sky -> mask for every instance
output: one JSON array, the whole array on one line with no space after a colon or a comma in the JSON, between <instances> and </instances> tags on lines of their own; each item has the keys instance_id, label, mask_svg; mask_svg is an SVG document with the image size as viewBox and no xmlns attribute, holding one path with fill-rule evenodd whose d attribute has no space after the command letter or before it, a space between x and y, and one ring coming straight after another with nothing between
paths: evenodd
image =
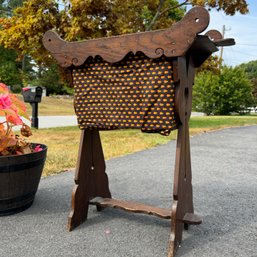
<instances>
[{"instance_id":1,"label":"sky","mask_svg":"<svg viewBox=\"0 0 257 257\"><path fill-rule=\"evenodd\" d=\"M221 12L213 11L210 12L211 18L209 28L215 28L221 32L224 24L225 26L225 38L234 38L236 42L235 46L228 47L224 47L224 53L223 57L225 65L233 66L237 65L241 63L248 62L252 60L257 60L257 0L248 0L249 8L249 13L245 15L237 14L233 16L228 16Z\"/></svg>"},{"instance_id":2,"label":"sky","mask_svg":"<svg viewBox=\"0 0 257 257\"><path fill-rule=\"evenodd\" d=\"M257 0L246 0L249 5L249 13L245 15L237 14L233 16L227 16L224 12L213 10L210 13L210 23L207 30L214 29L218 30L222 32L223 25L225 25L225 38L234 38L236 42L235 46L224 47L223 57L224 63L229 66L234 66L254 60L257 60Z\"/></svg>"}]
</instances>

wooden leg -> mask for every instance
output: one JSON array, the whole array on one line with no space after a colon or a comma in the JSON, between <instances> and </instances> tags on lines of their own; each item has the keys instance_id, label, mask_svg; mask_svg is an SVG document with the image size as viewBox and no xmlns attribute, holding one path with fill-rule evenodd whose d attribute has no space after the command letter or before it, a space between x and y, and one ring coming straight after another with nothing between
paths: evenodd
<instances>
[{"instance_id":1,"label":"wooden leg","mask_svg":"<svg viewBox=\"0 0 257 257\"><path fill-rule=\"evenodd\" d=\"M170 235L168 256L173 257L181 243L182 239L182 235L184 226L187 230L190 224L196 225L201 224L202 220L198 216L194 214L193 202L192 181L190 149L189 130L189 122L192 106L192 87L195 73L193 59L189 56L180 57L174 64L177 68L178 73L174 77L174 81L176 83L176 93L175 98L176 112L180 126L179 125L178 132L176 153L173 192L172 221L171 237Z\"/></svg>"},{"instance_id":2,"label":"wooden leg","mask_svg":"<svg viewBox=\"0 0 257 257\"><path fill-rule=\"evenodd\" d=\"M192 186L191 182L192 178L191 171L190 148L188 123L186 121L186 124L180 127L178 133L177 147L175 168L174 185L172 213L172 229L170 238L169 243L169 250L168 256L173 257L182 241L182 236L184 225L187 229L189 224L200 224L201 220L198 216L194 215L193 201Z\"/></svg>"},{"instance_id":3,"label":"wooden leg","mask_svg":"<svg viewBox=\"0 0 257 257\"><path fill-rule=\"evenodd\" d=\"M70 231L84 222L87 218L89 203L91 199L98 196L101 197L111 198L111 194L109 189L107 173L106 175L105 170L105 163L100 139L99 132L95 130L93 131L86 130L82 131L78 158L75 177L75 184L72 194L72 209L68 218L68 230Z\"/></svg>"}]
</instances>

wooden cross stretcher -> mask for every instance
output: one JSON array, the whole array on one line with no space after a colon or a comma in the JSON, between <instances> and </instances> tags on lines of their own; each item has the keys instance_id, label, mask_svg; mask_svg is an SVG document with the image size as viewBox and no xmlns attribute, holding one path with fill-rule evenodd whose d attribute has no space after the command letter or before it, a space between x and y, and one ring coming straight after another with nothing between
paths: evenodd
<instances>
[{"instance_id":1,"label":"wooden cross stretcher","mask_svg":"<svg viewBox=\"0 0 257 257\"><path fill-rule=\"evenodd\" d=\"M168 257L174 256L182 240L183 227L187 229L189 225L198 225L203 221L194 212L192 186L192 178L190 154L189 127L188 123L191 114L192 96L192 88L194 80L195 68L200 66L212 53L218 50L217 46L226 46L235 44L233 39L223 39L220 33L214 29L202 35L198 35L206 29L209 23L209 13L203 7L195 7L188 12L182 20L168 29L76 42L67 42L63 40L53 31L46 32L43 39L44 46L48 49L61 67L66 68L72 76L72 80L75 90L75 97L74 104L79 126L82 132L75 177L75 184L72 194L72 208L68 220L68 229L72 230L87 219L89 204L95 205L99 211L106 207L119 208L131 212L148 214L171 220L171 233L168 246ZM105 162L98 130L124 129L126 128L139 128L144 132L168 135L171 130L178 129L173 186L173 201L171 209L165 209L132 202L124 201L112 198L109 188L108 179L105 169Z\"/></svg>"}]
</instances>

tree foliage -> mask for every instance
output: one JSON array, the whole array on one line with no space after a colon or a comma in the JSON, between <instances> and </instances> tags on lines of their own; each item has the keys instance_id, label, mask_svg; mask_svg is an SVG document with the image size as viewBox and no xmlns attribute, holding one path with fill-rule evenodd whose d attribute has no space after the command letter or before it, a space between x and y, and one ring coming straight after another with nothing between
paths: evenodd
<instances>
[{"instance_id":1,"label":"tree foliage","mask_svg":"<svg viewBox=\"0 0 257 257\"><path fill-rule=\"evenodd\" d=\"M206 71L198 73L193 90L193 109L206 113L208 115L212 114L217 115L227 115L233 113L231 112L243 113L248 107L252 106L254 101L252 93L252 85L246 74L243 69L239 68L223 67L219 75L217 75L209 71Z\"/></svg>"},{"instance_id":2,"label":"tree foliage","mask_svg":"<svg viewBox=\"0 0 257 257\"><path fill-rule=\"evenodd\" d=\"M0 57L1 55L0 62L0 81L1 81L9 85L21 84L21 76L19 71L19 67L21 67L21 63L16 62L17 55L15 51L11 50L4 49L4 48L0 46Z\"/></svg>"},{"instance_id":3,"label":"tree foliage","mask_svg":"<svg viewBox=\"0 0 257 257\"><path fill-rule=\"evenodd\" d=\"M44 63L48 64L52 62L42 44L42 37L45 32L50 29L55 29L65 40L74 40L94 38L120 34L133 32L144 31L149 24L157 9L159 4L158 0L145 1L129 0L112 0L114 1L105 0L93 1L89 0L83 1L74 0L64 1L65 7L61 9L56 0L32 0L23 2L23 6L15 9L13 17L0 19L0 44L8 48L12 48L22 54L28 54L40 63ZM185 10L179 9L173 9L164 13L153 26L154 29L165 27L182 18ZM165 0L164 8L168 5L177 5L177 0Z\"/></svg>"},{"instance_id":4,"label":"tree foliage","mask_svg":"<svg viewBox=\"0 0 257 257\"><path fill-rule=\"evenodd\" d=\"M14 10L14 16L10 18L6 18L0 19L0 24L2 28L0 32L0 44L7 48L15 49L17 51L22 55L29 54L33 57L37 57L40 62L42 59L41 54L45 51L41 42L42 40L43 31L56 27L57 23L58 5L50 0L43 1L39 0L33 0L31 1L25 1L22 7L19 7Z\"/></svg>"},{"instance_id":5,"label":"tree foliage","mask_svg":"<svg viewBox=\"0 0 257 257\"><path fill-rule=\"evenodd\" d=\"M30 84L34 86L41 86L46 88L46 91L47 95L54 95L56 94L61 95L65 94L65 95L73 93L72 89L67 86L67 83L62 80L61 77L57 64L53 64L49 67L44 68L40 67L40 70L36 79L30 81Z\"/></svg>"},{"instance_id":6,"label":"tree foliage","mask_svg":"<svg viewBox=\"0 0 257 257\"><path fill-rule=\"evenodd\" d=\"M257 60L255 61L251 61L247 63L244 63L238 66L243 69L244 69L244 70L247 74L250 79L252 79L257 78Z\"/></svg>"},{"instance_id":7,"label":"tree foliage","mask_svg":"<svg viewBox=\"0 0 257 257\"><path fill-rule=\"evenodd\" d=\"M31 62L31 58L27 57L23 59L24 68L22 72L22 61L18 60L18 56L16 50L7 49L0 45L0 80L5 83L12 86L12 91L20 93L22 83L25 78L30 79L33 77L33 68ZM23 0L2 0L0 3L0 17L11 17L12 14L12 10L23 5Z\"/></svg>"},{"instance_id":8,"label":"tree foliage","mask_svg":"<svg viewBox=\"0 0 257 257\"><path fill-rule=\"evenodd\" d=\"M190 3L193 5L203 6L209 8L214 8L219 11L222 10L228 15L233 15L237 12L240 12L241 14L245 14L249 12L248 5L246 0L190 0L185 2Z\"/></svg>"},{"instance_id":9,"label":"tree foliage","mask_svg":"<svg viewBox=\"0 0 257 257\"><path fill-rule=\"evenodd\" d=\"M245 71L248 77L253 85L253 94L255 98L255 105L257 105L257 60L255 61L251 61L247 63L244 63L238 66L241 68Z\"/></svg>"},{"instance_id":10,"label":"tree foliage","mask_svg":"<svg viewBox=\"0 0 257 257\"><path fill-rule=\"evenodd\" d=\"M0 17L11 17L12 15L13 8L14 9L18 7L22 6L24 0L0 0Z\"/></svg>"},{"instance_id":11,"label":"tree foliage","mask_svg":"<svg viewBox=\"0 0 257 257\"><path fill-rule=\"evenodd\" d=\"M218 56L216 55L211 55L197 70L197 72L209 71L213 73L218 75L219 73L220 75L220 61Z\"/></svg>"}]
</instances>

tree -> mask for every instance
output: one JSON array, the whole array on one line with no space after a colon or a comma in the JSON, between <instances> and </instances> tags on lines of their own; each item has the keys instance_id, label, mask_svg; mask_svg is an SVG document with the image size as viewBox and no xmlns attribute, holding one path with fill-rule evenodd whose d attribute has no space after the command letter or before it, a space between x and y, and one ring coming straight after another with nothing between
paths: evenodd
<instances>
[{"instance_id":1,"label":"tree","mask_svg":"<svg viewBox=\"0 0 257 257\"><path fill-rule=\"evenodd\" d=\"M28 54L40 63L51 64L53 59L49 59L49 55L45 50L42 44L42 37L45 32L50 29L56 29L61 36L67 40L75 40L101 37L145 30L145 25L149 22L147 19L151 18L158 5L158 1L154 0L145 2L135 0L131 1L117 0L111 1L107 0L91 1L81 1L76 0L64 1L65 6L64 10L60 8L56 0L31 0L24 2L22 7L15 9L13 17L0 19L0 43L6 47L17 50L21 54ZM184 11L181 9L165 13L162 19L155 28L160 28L167 24L168 20L171 23L179 19L183 16ZM171 4L178 3L174 0L165 0Z\"/></svg>"},{"instance_id":2,"label":"tree","mask_svg":"<svg viewBox=\"0 0 257 257\"><path fill-rule=\"evenodd\" d=\"M20 90L23 78L26 72L31 73L32 69L31 65L29 65L29 59L25 60L24 60L27 64L27 69L22 72L21 73L22 64L21 60L17 59L18 55L17 54L14 50L4 48L4 47L0 45L0 81L1 81L9 85L16 87ZM17 6L22 6L23 1L21 0L1 0L0 3L0 17L10 17L13 9L19 7Z\"/></svg>"},{"instance_id":3,"label":"tree","mask_svg":"<svg viewBox=\"0 0 257 257\"><path fill-rule=\"evenodd\" d=\"M209 71L200 72L196 77L195 84L193 90L193 109L206 113L208 115L212 114L217 115L227 115L233 112L242 113L249 107L253 105L252 85L246 74L243 69L239 68L223 67L219 76Z\"/></svg>"},{"instance_id":4,"label":"tree","mask_svg":"<svg viewBox=\"0 0 257 257\"><path fill-rule=\"evenodd\" d=\"M251 81L253 85L253 93L255 100L255 107L257 104L257 60L255 61L251 61L247 63L244 63L238 66L243 69L244 69L248 77Z\"/></svg>"},{"instance_id":5,"label":"tree","mask_svg":"<svg viewBox=\"0 0 257 257\"><path fill-rule=\"evenodd\" d=\"M65 94L65 95L74 93L72 91L67 85L61 78L60 73L56 64L52 64L50 67L44 68L40 67L40 70L36 79L30 81L30 84L34 86L41 86L46 88L47 95L53 95L57 94L61 95Z\"/></svg>"},{"instance_id":6,"label":"tree","mask_svg":"<svg viewBox=\"0 0 257 257\"><path fill-rule=\"evenodd\" d=\"M198 73L195 79L195 83L193 89L193 110L203 112L208 115L212 114L215 107L216 98L214 98L215 92L218 87L219 89L219 77L213 73L209 71L204 71Z\"/></svg>"},{"instance_id":7,"label":"tree","mask_svg":"<svg viewBox=\"0 0 257 257\"><path fill-rule=\"evenodd\" d=\"M232 0L234 1L228 0L189 0L184 2L194 5L196 5L203 6L209 8L214 8L219 11L222 10L228 15L233 15L237 12L240 12L241 14L245 14L249 12L248 5L246 0Z\"/></svg>"},{"instance_id":8,"label":"tree","mask_svg":"<svg viewBox=\"0 0 257 257\"><path fill-rule=\"evenodd\" d=\"M12 15L13 8L14 9L18 7L22 6L24 0L0 0L0 17L11 17Z\"/></svg>"},{"instance_id":9,"label":"tree","mask_svg":"<svg viewBox=\"0 0 257 257\"><path fill-rule=\"evenodd\" d=\"M220 66L219 57L216 55L211 55L197 70L198 74L199 72L208 71L209 71L213 73L218 75L219 73L220 75Z\"/></svg>"},{"instance_id":10,"label":"tree","mask_svg":"<svg viewBox=\"0 0 257 257\"><path fill-rule=\"evenodd\" d=\"M6 84L10 85L21 84L22 80L21 79L21 75L19 71L19 69L20 63L16 62L17 54L12 50L7 50L0 46L0 57L1 55L0 62L0 81L5 83Z\"/></svg>"},{"instance_id":11,"label":"tree","mask_svg":"<svg viewBox=\"0 0 257 257\"><path fill-rule=\"evenodd\" d=\"M3 2L5 2L8 9L12 10L18 7L22 6L22 5L24 1L25 0L6 0Z\"/></svg>"}]
</instances>

